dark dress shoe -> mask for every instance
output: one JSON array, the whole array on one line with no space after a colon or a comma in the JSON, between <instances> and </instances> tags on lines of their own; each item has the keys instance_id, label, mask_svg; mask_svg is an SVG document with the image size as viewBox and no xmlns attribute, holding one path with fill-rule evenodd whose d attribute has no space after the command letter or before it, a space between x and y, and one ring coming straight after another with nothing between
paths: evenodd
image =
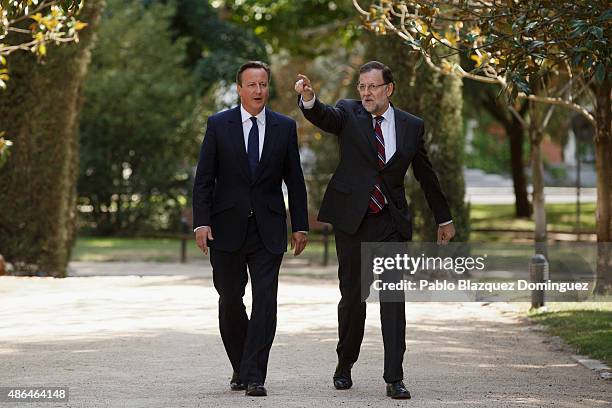
<instances>
[{"instance_id":1,"label":"dark dress shoe","mask_svg":"<svg viewBox=\"0 0 612 408\"><path fill-rule=\"evenodd\" d=\"M410 399L411 395L404 385L403 381L396 381L398 382L388 383L386 389L387 396L391 397L393 399Z\"/></svg>"},{"instance_id":2,"label":"dark dress shoe","mask_svg":"<svg viewBox=\"0 0 612 408\"><path fill-rule=\"evenodd\" d=\"M250 396L267 396L267 392L265 388L262 384L258 383L252 383L247 386L246 390L245 395Z\"/></svg>"},{"instance_id":3,"label":"dark dress shoe","mask_svg":"<svg viewBox=\"0 0 612 408\"><path fill-rule=\"evenodd\" d=\"M351 371L352 365L342 365L338 362L333 378L334 387L339 390L343 390L351 388L353 384L351 377Z\"/></svg>"},{"instance_id":4,"label":"dark dress shoe","mask_svg":"<svg viewBox=\"0 0 612 408\"><path fill-rule=\"evenodd\" d=\"M230 386L231 390L236 391L246 390L246 385L239 379L239 375L238 373L234 371L232 377L230 381Z\"/></svg>"}]
</instances>

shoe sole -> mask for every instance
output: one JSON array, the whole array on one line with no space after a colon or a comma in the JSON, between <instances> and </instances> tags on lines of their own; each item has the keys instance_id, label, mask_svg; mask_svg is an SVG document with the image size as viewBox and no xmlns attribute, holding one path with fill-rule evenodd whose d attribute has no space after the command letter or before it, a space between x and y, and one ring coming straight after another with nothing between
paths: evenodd
<instances>
[{"instance_id":1,"label":"shoe sole","mask_svg":"<svg viewBox=\"0 0 612 408\"><path fill-rule=\"evenodd\" d=\"M411 399L411 395L403 396L392 396L391 393L387 392L387 396L392 398L393 399Z\"/></svg>"},{"instance_id":2,"label":"shoe sole","mask_svg":"<svg viewBox=\"0 0 612 408\"><path fill-rule=\"evenodd\" d=\"M351 388L353 384L351 381L347 386L337 386L335 382L334 381L334 385L335 389L340 390L346 390Z\"/></svg>"},{"instance_id":3,"label":"shoe sole","mask_svg":"<svg viewBox=\"0 0 612 408\"><path fill-rule=\"evenodd\" d=\"M255 393L249 394L248 392L244 394L247 396L256 397L263 397L268 395L265 393Z\"/></svg>"}]
</instances>

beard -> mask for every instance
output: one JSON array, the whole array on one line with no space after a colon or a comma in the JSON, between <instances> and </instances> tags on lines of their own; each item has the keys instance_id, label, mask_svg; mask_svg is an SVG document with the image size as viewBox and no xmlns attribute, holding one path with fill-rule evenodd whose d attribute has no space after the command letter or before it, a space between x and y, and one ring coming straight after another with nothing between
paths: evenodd
<instances>
[{"instance_id":1,"label":"beard","mask_svg":"<svg viewBox=\"0 0 612 408\"><path fill-rule=\"evenodd\" d=\"M362 101L362 105L366 111L372 114L376 114L374 113L379 112L383 109L384 105L383 103L379 103L374 101L370 102L366 102Z\"/></svg>"}]
</instances>

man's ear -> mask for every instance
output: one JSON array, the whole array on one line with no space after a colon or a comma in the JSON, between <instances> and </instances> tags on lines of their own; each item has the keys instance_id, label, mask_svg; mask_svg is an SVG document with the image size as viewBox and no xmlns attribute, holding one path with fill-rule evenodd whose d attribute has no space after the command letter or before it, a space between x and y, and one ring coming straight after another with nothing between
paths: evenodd
<instances>
[{"instance_id":1,"label":"man's ear","mask_svg":"<svg viewBox=\"0 0 612 408\"><path fill-rule=\"evenodd\" d=\"M390 87L387 88L387 96L390 97L394 93L395 89L395 84L393 82L389 83Z\"/></svg>"}]
</instances>

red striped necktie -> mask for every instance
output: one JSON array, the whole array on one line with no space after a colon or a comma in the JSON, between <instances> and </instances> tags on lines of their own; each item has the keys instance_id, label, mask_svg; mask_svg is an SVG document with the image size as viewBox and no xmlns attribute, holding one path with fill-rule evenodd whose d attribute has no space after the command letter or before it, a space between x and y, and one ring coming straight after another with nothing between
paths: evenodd
<instances>
[{"instance_id":1,"label":"red striped necktie","mask_svg":"<svg viewBox=\"0 0 612 408\"><path fill-rule=\"evenodd\" d=\"M385 165L386 161L384 139L380 123L385 119L381 116L375 117L376 122L374 128L375 142L377 153L377 160L379 169L382 169ZM369 213L377 213L381 211L385 204L385 200L380 185L382 181L379 175L377 177L377 181L371 194L369 205Z\"/></svg>"}]
</instances>

